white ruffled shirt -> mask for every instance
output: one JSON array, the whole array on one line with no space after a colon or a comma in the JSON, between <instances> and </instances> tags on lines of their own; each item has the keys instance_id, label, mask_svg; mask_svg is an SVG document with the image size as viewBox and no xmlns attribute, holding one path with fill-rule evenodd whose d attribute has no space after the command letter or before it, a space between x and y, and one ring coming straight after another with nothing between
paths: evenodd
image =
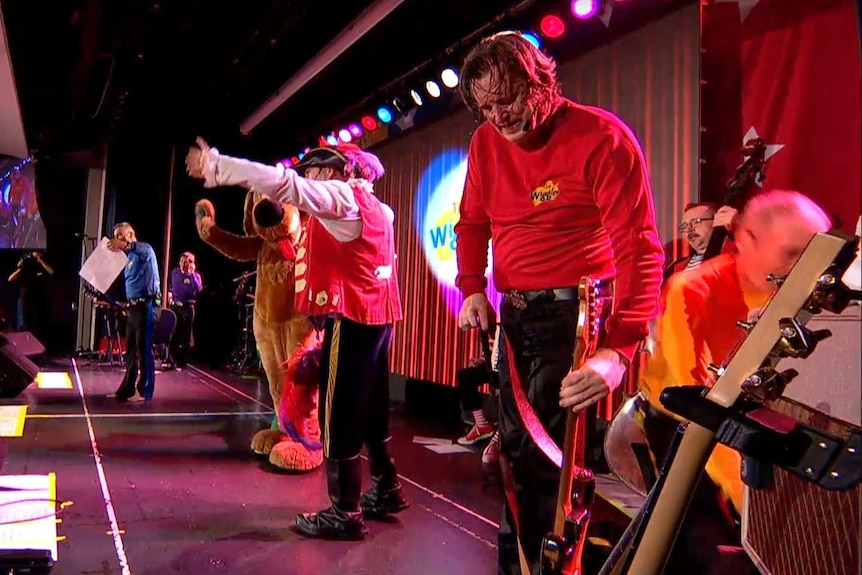
<instances>
[{"instance_id":1,"label":"white ruffled shirt","mask_svg":"<svg viewBox=\"0 0 862 575\"><path fill-rule=\"evenodd\" d=\"M220 154L215 147L201 153L206 188L236 185L261 194L273 200L290 204L318 219L321 223L338 241L347 242L358 238L362 229L360 210L354 195L354 186L374 194L373 184L364 179L336 180L320 181L303 178L295 171L280 165L272 166ZM389 206L380 202L384 210L393 222L395 213Z\"/></svg>"}]
</instances>

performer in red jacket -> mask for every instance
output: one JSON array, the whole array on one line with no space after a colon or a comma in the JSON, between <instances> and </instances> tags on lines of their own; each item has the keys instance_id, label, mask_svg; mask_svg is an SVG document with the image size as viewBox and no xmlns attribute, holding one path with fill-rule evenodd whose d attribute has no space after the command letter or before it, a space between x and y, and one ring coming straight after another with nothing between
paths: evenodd
<instances>
[{"instance_id":1,"label":"performer in red jacket","mask_svg":"<svg viewBox=\"0 0 862 575\"><path fill-rule=\"evenodd\" d=\"M488 240L492 241L495 287L505 295L501 308L502 333L509 346L501 347L501 447L516 483L517 511L506 506L499 536L500 573L518 573L517 534L532 570L538 563L542 536L552 529L560 470L547 460L526 433L515 404L506 356L511 348L524 391L539 418L557 444L562 446L567 407L579 412L595 404L619 385L634 351L656 315L663 260L646 163L636 139L622 121L607 111L576 104L562 96L554 62L518 33L504 32L485 39L469 53L462 68L461 87L464 102L484 121L474 132L469 148L467 176L456 229L459 273L456 281L465 299L459 317L460 327L488 329L494 320L493 309L485 295ZM583 275L615 281L615 310L607 322L605 344L580 370L571 371L578 303L577 285Z\"/></svg>"},{"instance_id":2,"label":"performer in red jacket","mask_svg":"<svg viewBox=\"0 0 862 575\"><path fill-rule=\"evenodd\" d=\"M366 532L362 511L371 516L395 514L410 506L403 494L389 450L389 356L394 322L403 319L395 269L394 213L374 196L372 183L385 172L378 158L354 145L318 148L309 151L293 169L259 164L225 156L199 139L197 148L190 150L186 165L191 176L206 179L206 187L240 185L278 201L290 203L311 216L296 248L296 310L309 316L324 332L323 354L321 358L319 412L331 506L319 512L297 515L297 529L306 536L339 539L362 539ZM368 449L373 487L361 496L361 463L359 456L364 441Z\"/></svg>"}]
</instances>

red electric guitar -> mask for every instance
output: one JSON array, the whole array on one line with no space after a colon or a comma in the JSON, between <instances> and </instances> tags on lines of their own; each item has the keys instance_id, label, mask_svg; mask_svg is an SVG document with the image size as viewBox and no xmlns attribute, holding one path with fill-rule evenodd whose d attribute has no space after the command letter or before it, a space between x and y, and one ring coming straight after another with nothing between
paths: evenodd
<instances>
[{"instance_id":1,"label":"red electric guitar","mask_svg":"<svg viewBox=\"0 0 862 575\"><path fill-rule=\"evenodd\" d=\"M561 477L558 493L554 529L543 538L541 553L541 575L582 575L582 559L590 516L590 508L595 494L595 484L593 472L585 466L585 444L587 419L583 413L577 415L568 409L565 439L562 456ZM578 369L596 350L601 321L611 304L610 286L605 282L585 277L579 284L579 310L573 361L573 369Z\"/></svg>"}]
</instances>

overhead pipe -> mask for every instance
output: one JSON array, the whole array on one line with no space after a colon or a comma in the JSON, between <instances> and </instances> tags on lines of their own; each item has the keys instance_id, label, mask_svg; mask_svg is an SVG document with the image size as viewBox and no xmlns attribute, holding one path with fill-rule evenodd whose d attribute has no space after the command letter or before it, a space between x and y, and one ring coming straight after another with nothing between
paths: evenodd
<instances>
[{"instance_id":1,"label":"overhead pipe","mask_svg":"<svg viewBox=\"0 0 862 575\"><path fill-rule=\"evenodd\" d=\"M405 0L378 0L361 14L292 77L245 120L240 124L240 130L246 136L270 115L369 31L373 28Z\"/></svg>"}]
</instances>

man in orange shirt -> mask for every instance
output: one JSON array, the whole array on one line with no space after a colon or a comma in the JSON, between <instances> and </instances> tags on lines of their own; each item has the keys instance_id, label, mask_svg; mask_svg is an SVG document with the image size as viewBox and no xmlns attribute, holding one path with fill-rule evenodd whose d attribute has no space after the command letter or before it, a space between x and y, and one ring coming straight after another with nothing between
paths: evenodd
<instances>
[{"instance_id":1,"label":"man in orange shirt","mask_svg":"<svg viewBox=\"0 0 862 575\"><path fill-rule=\"evenodd\" d=\"M702 264L698 269L671 277L664 293L664 307L657 326L655 350L645 370L642 389L652 405L643 422L648 440L658 463L662 462L678 422L659 402L661 391L669 386L708 384L711 375L707 368L710 363L720 364L728 358L733 348L745 334L737 325L737 321L747 321L757 316L777 288L769 279L770 275L782 276L788 273L815 234L832 228L828 216L810 199L793 191L772 191L753 197L735 221L736 253L721 255ZM702 478L668 566L668 573L732 573L739 575L757 572L742 552L732 516L742 507L742 489L739 453L718 444L706 467L708 477ZM719 545L724 552L736 547L737 553L720 553Z\"/></svg>"}]
</instances>

